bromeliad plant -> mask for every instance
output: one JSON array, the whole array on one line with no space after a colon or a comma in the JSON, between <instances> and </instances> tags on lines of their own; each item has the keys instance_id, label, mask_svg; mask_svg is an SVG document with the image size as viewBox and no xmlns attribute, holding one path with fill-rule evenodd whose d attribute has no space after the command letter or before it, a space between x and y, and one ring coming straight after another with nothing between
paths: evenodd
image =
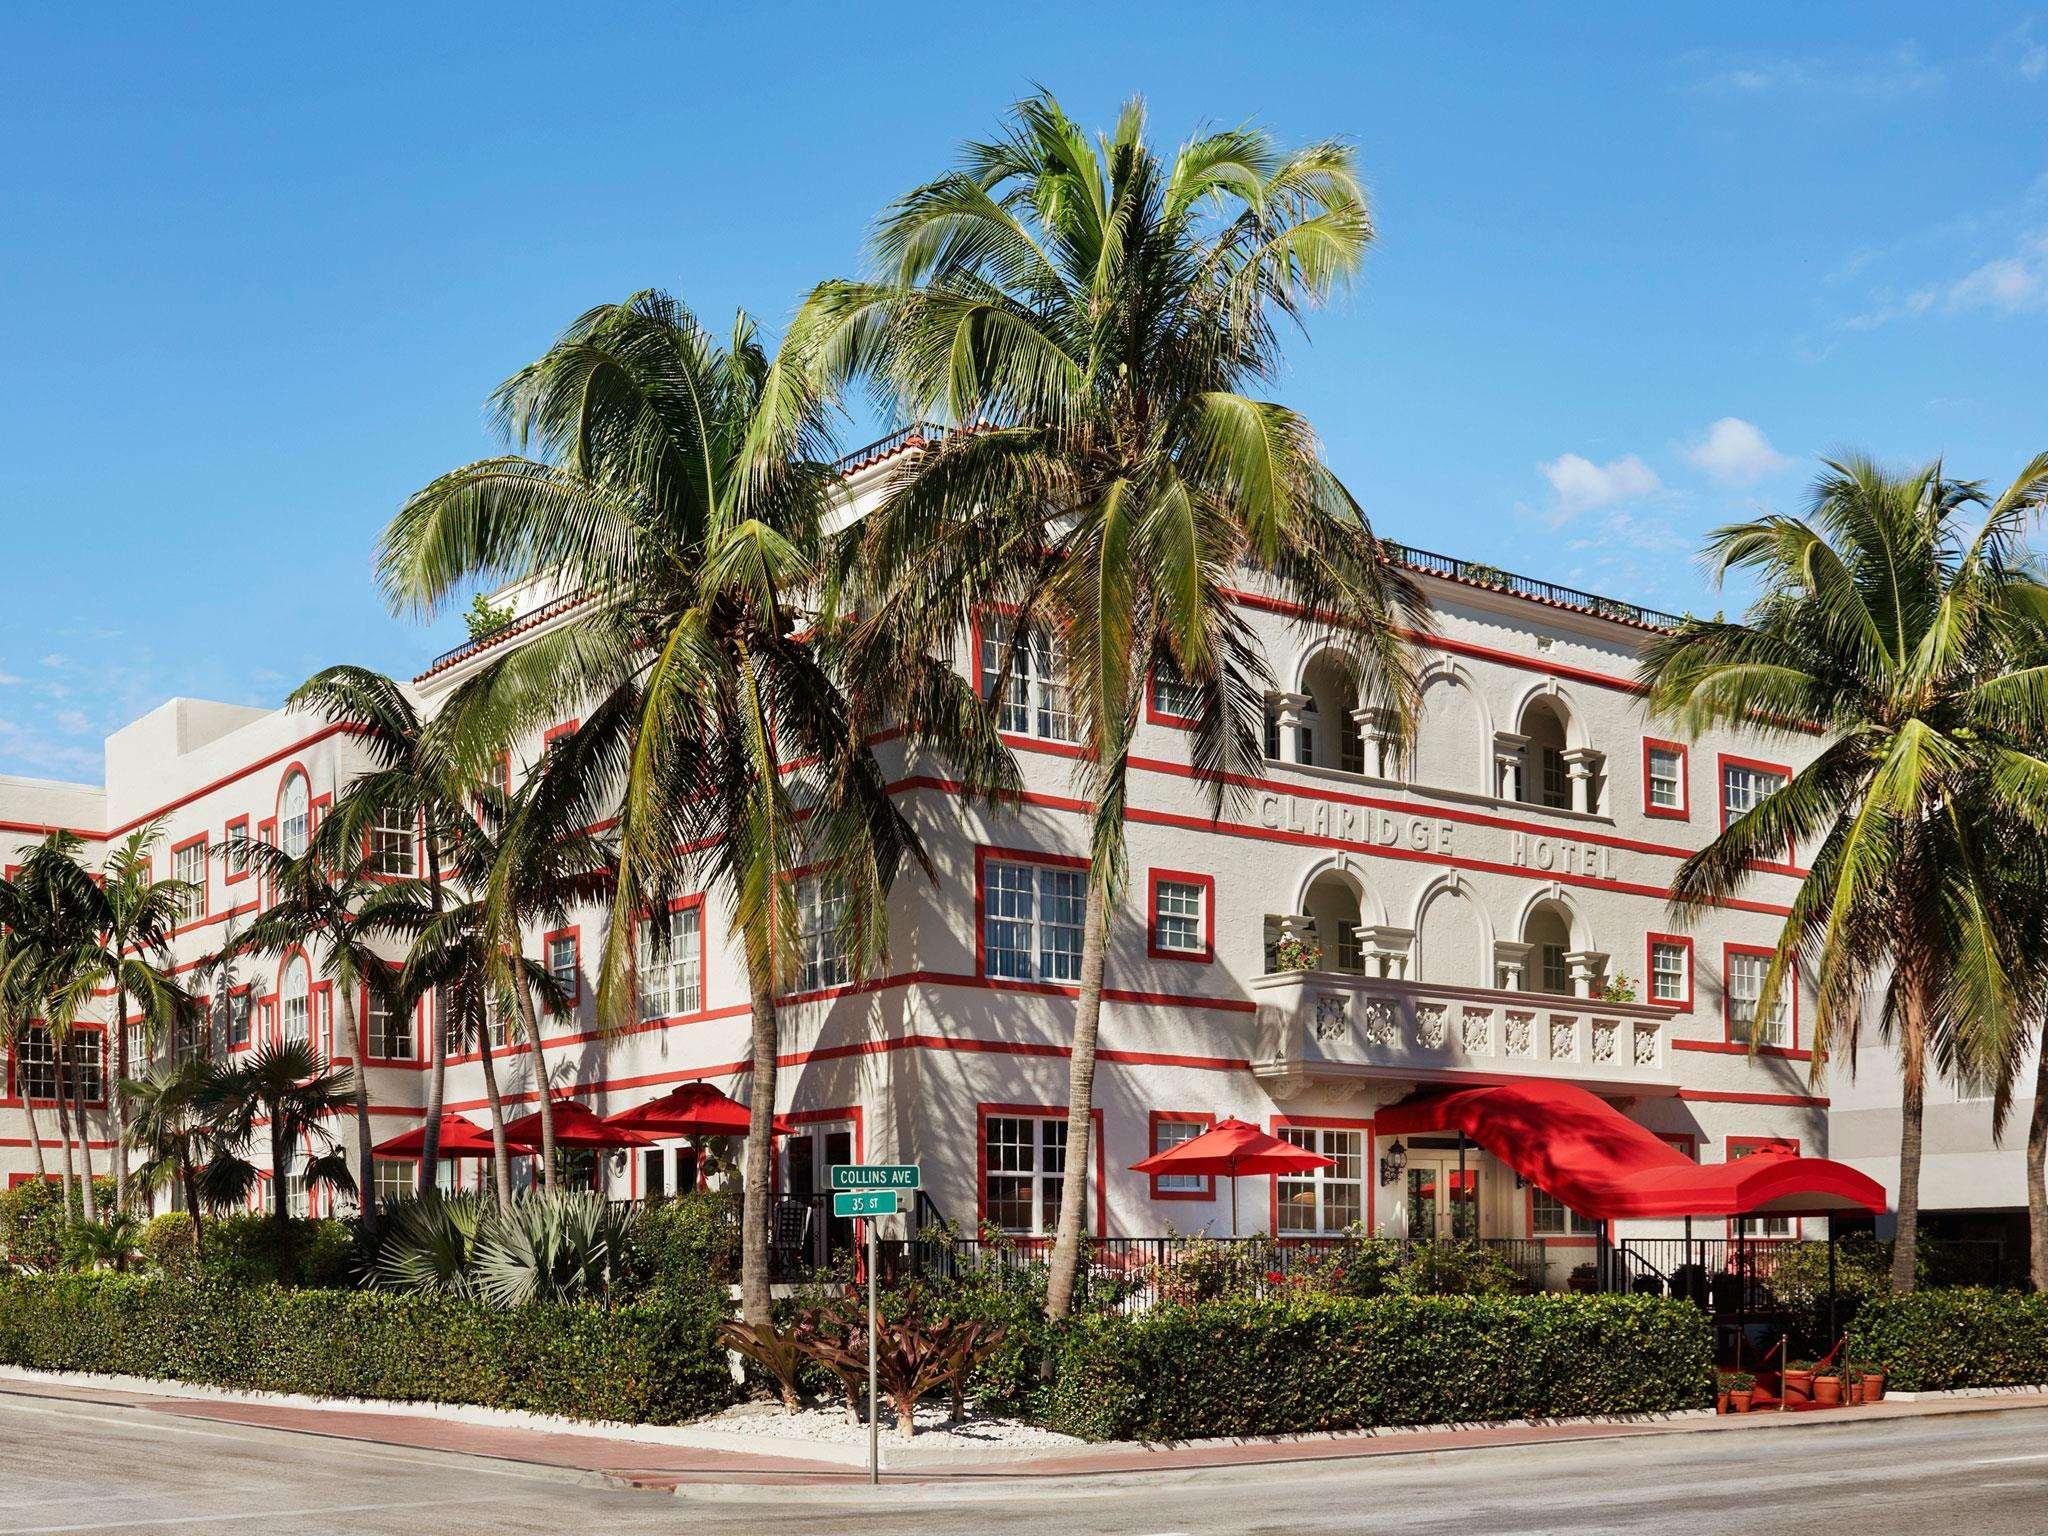
<instances>
[{"instance_id":1,"label":"bromeliad plant","mask_svg":"<svg viewBox=\"0 0 2048 1536\"><path fill-rule=\"evenodd\" d=\"M963 427L908 460L879 508L851 530L842 556L866 654L934 654L981 626L977 668L998 724L1072 740L1089 803L1091 856L1078 967L1051 979L1078 987L1068 1094L1068 1156L1084 1167L1091 1156L1093 1081L1108 930L1127 876L1125 824L1131 746L1150 689L1171 689L1175 713L1193 719L1193 762L1222 809L1260 771L1269 674L1240 604L1239 584L1273 580L1299 626L1345 653L1358 695L1398 751L1414 711L1415 674L1401 630L1425 628L1420 590L1393 565L1298 413L1259 396L1280 369L1280 331L1353 276L1372 231L1351 150L1326 142L1288 152L1249 127L1202 134L1165 156L1147 139L1143 106L1128 104L1111 133L1093 141L1049 95L1018 103L998 137L969 147L956 169L910 192L881 218L871 279L824 283L809 299L790 340L829 381L865 376L891 395L907 418L942 418ZM1047 1306L1054 1317L1069 1311L1078 1274L1087 1181L1071 1180L1063 1193Z\"/></svg>"}]
</instances>

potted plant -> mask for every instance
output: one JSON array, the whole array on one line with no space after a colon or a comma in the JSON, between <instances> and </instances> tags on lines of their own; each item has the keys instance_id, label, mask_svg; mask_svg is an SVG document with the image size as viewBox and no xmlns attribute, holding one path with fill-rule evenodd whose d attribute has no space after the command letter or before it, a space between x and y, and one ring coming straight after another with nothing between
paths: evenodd
<instances>
[{"instance_id":1,"label":"potted plant","mask_svg":"<svg viewBox=\"0 0 2048 1536\"><path fill-rule=\"evenodd\" d=\"M1813 1402L1817 1407L1830 1407L1842 1405L1844 1398L1844 1383L1838 1367L1817 1372L1813 1380Z\"/></svg>"},{"instance_id":2,"label":"potted plant","mask_svg":"<svg viewBox=\"0 0 2048 1536\"><path fill-rule=\"evenodd\" d=\"M1568 1278L1567 1285L1570 1292L1590 1294L1598 1290L1598 1271L1592 1263L1584 1263L1574 1267Z\"/></svg>"},{"instance_id":3,"label":"potted plant","mask_svg":"<svg viewBox=\"0 0 2048 1536\"><path fill-rule=\"evenodd\" d=\"M1313 940L1289 935L1280 939L1275 945L1274 960L1276 972L1316 971L1322 963L1322 947Z\"/></svg>"},{"instance_id":4,"label":"potted plant","mask_svg":"<svg viewBox=\"0 0 2048 1536\"><path fill-rule=\"evenodd\" d=\"M1730 1410L1737 1414L1747 1414L1751 1409L1754 1392L1754 1376L1746 1372L1732 1372L1727 1377Z\"/></svg>"},{"instance_id":5,"label":"potted plant","mask_svg":"<svg viewBox=\"0 0 2048 1536\"><path fill-rule=\"evenodd\" d=\"M1809 1360L1794 1360L1787 1364L1782 1375L1782 1392L1785 1403L1790 1407L1812 1403L1816 1368L1815 1363Z\"/></svg>"},{"instance_id":6,"label":"potted plant","mask_svg":"<svg viewBox=\"0 0 2048 1536\"><path fill-rule=\"evenodd\" d=\"M1861 1372L1860 1382L1862 1391L1861 1401L1865 1403L1874 1403L1882 1401L1884 1397L1886 1374L1885 1368L1880 1365L1865 1365L1860 1368Z\"/></svg>"}]
</instances>

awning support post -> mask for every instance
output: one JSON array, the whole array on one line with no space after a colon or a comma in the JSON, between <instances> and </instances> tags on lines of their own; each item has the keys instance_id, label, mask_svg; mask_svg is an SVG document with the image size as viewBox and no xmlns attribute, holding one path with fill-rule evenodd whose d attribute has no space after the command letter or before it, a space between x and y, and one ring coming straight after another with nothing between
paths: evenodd
<instances>
[{"instance_id":1,"label":"awning support post","mask_svg":"<svg viewBox=\"0 0 2048 1536\"><path fill-rule=\"evenodd\" d=\"M1460 1128L1457 1138L1458 1167L1456 1180L1450 1193L1451 1234L1454 1239L1459 1236L1458 1204L1463 1197L1466 1186L1466 1158L1467 1138L1465 1132ZM1475 1188L1472 1204L1473 1212L1472 1237L1478 1238L1478 1205Z\"/></svg>"},{"instance_id":2,"label":"awning support post","mask_svg":"<svg viewBox=\"0 0 2048 1536\"><path fill-rule=\"evenodd\" d=\"M1838 1337L1837 1292L1837 1236L1832 1215L1828 1220L1828 1246L1827 1251L1829 1340L1833 1340Z\"/></svg>"}]
</instances>

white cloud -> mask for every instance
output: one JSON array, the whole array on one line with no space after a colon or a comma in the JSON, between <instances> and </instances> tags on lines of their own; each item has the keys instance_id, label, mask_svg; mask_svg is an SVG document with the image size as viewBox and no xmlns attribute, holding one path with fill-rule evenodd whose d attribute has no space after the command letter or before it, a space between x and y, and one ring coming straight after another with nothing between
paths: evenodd
<instances>
[{"instance_id":1,"label":"white cloud","mask_svg":"<svg viewBox=\"0 0 2048 1536\"><path fill-rule=\"evenodd\" d=\"M1985 262L1951 285L1940 299L1943 312L1984 311L2008 315L2031 312L2048 307L2048 233L2034 236L2018 254Z\"/></svg>"},{"instance_id":2,"label":"white cloud","mask_svg":"<svg viewBox=\"0 0 2048 1536\"><path fill-rule=\"evenodd\" d=\"M2021 22L2007 37L2006 44L2011 49L2011 65L2023 79L2033 82L2048 78L2048 43L2044 43L2035 31L2036 21L2031 17Z\"/></svg>"},{"instance_id":3,"label":"white cloud","mask_svg":"<svg viewBox=\"0 0 2048 1536\"><path fill-rule=\"evenodd\" d=\"M1730 416L1715 421L1700 440L1685 447L1685 458L1721 484L1748 485L1787 468L1793 460L1775 450L1761 429L1748 421Z\"/></svg>"},{"instance_id":4,"label":"white cloud","mask_svg":"<svg viewBox=\"0 0 2048 1536\"><path fill-rule=\"evenodd\" d=\"M1557 497L1560 510L1567 515L1641 497L1662 489L1658 475L1635 454L1596 464L1577 453L1567 453L1536 466L1550 484Z\"/></svg>"},{"instance_id":5,"label":"white cloud","mask_svg":"<svg viewBox=\"0 0 2048 1536\"><path fill-rule=\"evenodd\" d=\"M1887 101L1940 89L1948 82L1946 69L1923 60L1911 43L1879 55L1737 56L1695 55L1695 62L1706 64L1709 72L1697 79L1693 88L1700 94L1729 97L1794 94L1807 98L1829 96L1867 100Z\"/></svg>"}]
</instances>

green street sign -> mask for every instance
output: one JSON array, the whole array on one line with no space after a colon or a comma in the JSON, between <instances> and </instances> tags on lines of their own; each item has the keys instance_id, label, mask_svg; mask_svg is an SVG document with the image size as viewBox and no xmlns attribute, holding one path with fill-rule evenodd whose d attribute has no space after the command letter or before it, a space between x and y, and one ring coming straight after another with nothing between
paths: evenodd
<instances>
[{"instance_id":1,"label":"green street sign","mask_svg":"<svg viewBox=\"0 0 2048 1536\"><path fill-rule=\"evenodd\" d=\"M898 1213L898 1197L892 1190L855 1190L835 1192L833 1196L833 1214L835 1218L892 1216Z\"/></svg>"},{"instance_id":2,"label":"green street sign","mask_svg":"<svg viewBox=\"0 0 2048 1536\"><path fill-rule=\"evenodd\" d=\"M830 1187L834 1190L886 1190L914 1192L921 1188L921 1175L919 1165L839 1165L830 1167Z\"/></svg>"}]
</instances>

